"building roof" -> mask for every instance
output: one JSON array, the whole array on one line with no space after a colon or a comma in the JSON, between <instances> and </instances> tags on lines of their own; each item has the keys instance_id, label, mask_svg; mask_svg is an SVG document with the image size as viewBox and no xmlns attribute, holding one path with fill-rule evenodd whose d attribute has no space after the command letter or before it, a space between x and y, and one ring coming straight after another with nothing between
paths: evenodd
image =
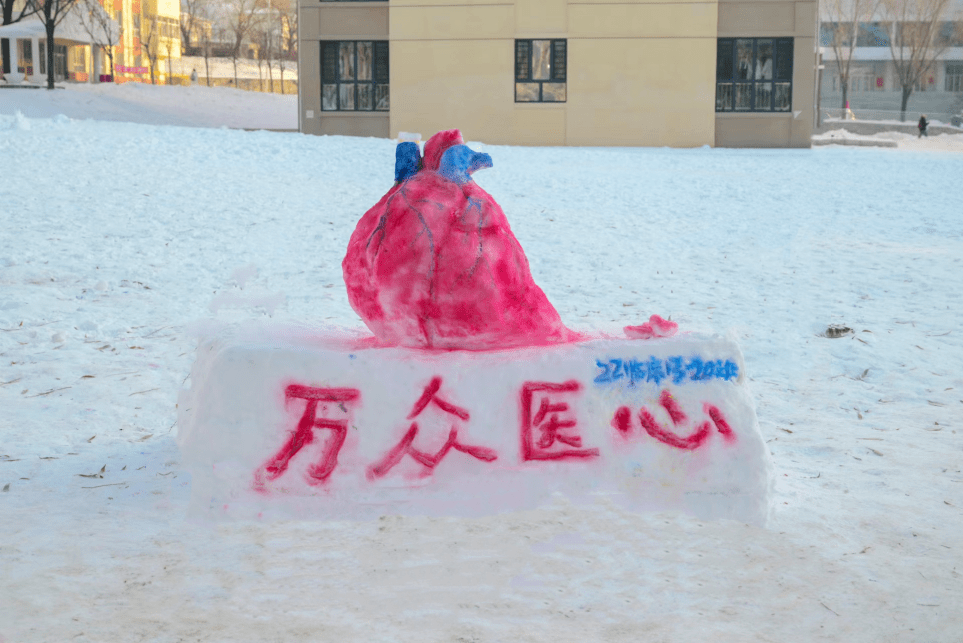
<instances>
[{"instance_id":1,"label":"building roof","mask_svg":"<svg viewBox=\"0 0 963 643\"><path fill-rule=\"evenodd\" d=\"M78 13L81 9L77 4L64 18L62 22L57 26L54 34L56 39L71 41L76 43L87 44L94 40L84 27L82 20ZM18 22L7 25L0 26L0 37L12 39L16 38L23 39L46 38L46 30L44 24L39 15L34 14L25 18ZM120 27L113 19L109 19L112 28L119 31Z\"/></svg>"}]
</instances>

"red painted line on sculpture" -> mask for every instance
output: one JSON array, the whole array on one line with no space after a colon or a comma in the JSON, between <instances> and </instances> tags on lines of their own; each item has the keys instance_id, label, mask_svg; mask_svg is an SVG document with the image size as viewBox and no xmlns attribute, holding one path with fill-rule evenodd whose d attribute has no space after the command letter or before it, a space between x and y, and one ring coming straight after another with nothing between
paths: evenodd
<instances>
[{"instance_id":1,"label":"red painted line on sculpture","mask_svg":"<svg viewBox=\"0 0 963 643\"><path fill-rule=\"evenodd\" d=\"M624 437L628 437L631 427L631 412L629 408L625 406L621 406L615 413L611 425Z\"/></svg>"},{"instance_id":2,"label":"red painted line on sculpture","mask_svg":"<svg viewBox=\"0 0 963 643\"><path fill-rule=\"evenodd\" d=\"M677 402L667 389L665 389L660 393L659 404L664 407L669 414L673 424L678 425L686 420L687 417Z\"/></svg>"},{"instance_id":3,"label":"red painted line on sculpture","mask_svg":"<svg viewBox=\"0 0 963 643\"><path fill-rule=\"evenodd\" d=\"M736 437L730 426L717 407L706 403L704 407L706 412L711 418L717 429L724 439L730 442L734 441Z\"/></svg>"},{"instance_id":4,"label":"red painted line on sculpture","mask_svg":"<svg viewBox=\"0 0 963 643\"><path fill-rule=\"evenodd\" d=\"M391 449L380 462L369 467L367 471L367 477L371 479L385 475L392 467L396 465L407 452L417 433L418 428L416 423L412 423L409 429L398 444Z\"/></svg>"},{"instance_id":5,"label":"red painted line on sculpture","mask_svg":"<svg viewBox=\"0 0 963 643\"><path fill-rule=\"evenodd\" d=\"M576 422L571 420L559 421L555 412L568 410L568 405L564 403L550 404L545 398L541 402L539 411L533 418L532 405L534 393L574 393L581 389L580 383L574 379L560 384L545 382L525 382L520 392L521 416L521 427L520 435L522 461L540 460L586 459L597 457L601 452L596 448L583 449L571 448L552 451L546 450L557 441L570 446L581 446L581 436L558 436L558 429L576 427ZM532 435L536 427L544 433L536 445ZM549 419L547 427L542 427L549 413L553 413ZM557 407L554 412L551 407Z\"/></svg>"},{"instance_id":6,"label":"red painted line on sculpture","mask_svg":"<svg viewBox=\"0 0 963 643\"><path fill-rule=\"evenodd\" d=\"M412 419L418 415L424 410L441 387L442 379L436 376L430 382L423 392L422 395L415 404L412 411L406 419Z\"/></svg>"},{"instance_id":7,"label":"red painted line on sculpture","mask_svg":"<svg viewBox=\"0 0 963 643\"><path fill-rule=\"evenodd\" d=\"M488 448L462 444L457 441L457 429L452 428L444 445L434 455L416 449L412 445L418 431L417 423L413 423L408 431L399 443L389 451L381 461L368 469L367 478L372 479L385 476L403 458L405 454L409 455L417 462L430 470L434 469L452 449L459 451L483 461L489 462L497 459L497 452Z\"/></svg>"},{"instance_id":8,"label":"red painted line on sculpture","mask_svg":"<svg viewBox=\"0 0 963 643\"><path fill-rule=\"evenodd\" d=\"M334 431L334 436L328 441L319 463L308 468L308 475L310 484L317 484L326 481L338 464L338 455L347 435L347 425L346 421L316 420L315 426L321 428L327 428Z\"/></svg>"},{"instance_id":9,"label":"red painted line on sculpture","mask_svg":"<svg viewBox=\"0 0 963 643\"><path fill-rule=\"evenodd\" d=\"M710 422L704 422L695 433L687 437L683 438L660 426L652 415L643 407L639 413L640 421L643 427L650 436L670 446L678 448L691 450L700 446L705 441L709 434L710 426Z\"/></svg>"},{"instance_id":10,"label":"red painted line on sculpture","mask_svg":"<svg viewBox=\"0 0 963 643\"><path fill-rule=\"evenodd\" d=\"M285 392L286 397L310 400L336 402L352 401L360 398L360 390L351 388L322 388L305 386L303 385L293 384L286 387Z\"/></svg>"}]
</instances>

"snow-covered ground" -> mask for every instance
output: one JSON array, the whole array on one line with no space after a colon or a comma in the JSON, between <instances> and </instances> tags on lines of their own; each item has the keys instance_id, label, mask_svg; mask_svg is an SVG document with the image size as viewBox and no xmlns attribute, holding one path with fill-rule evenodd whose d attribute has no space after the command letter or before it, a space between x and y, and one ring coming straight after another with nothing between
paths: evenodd
<instances>
[{"instance_id":1,"label":"snow-covered ground","mask_svg":"<svg viewBox=\"0 0 963 643\"><path fill-rule=\"evenodd\" d=\"M205 72L210 71L211 78L234 78L234 68L233 61L229 58L209 58L206 64L203 56L184 56L178 59L171 59L171 68L174 75L189 76L192 70L196 70L201 79L200 84L204 84ZM263 78L266 87L268 80L268 66L267 61L262 61L260 72L256 60L246 59L238 59L237 64L238 78L253 79ZM285 80L297 80L298 76L297 62L293 61L284 61L284 74ZM276 83L280 78L280 62L274 59L271 63L271 70ZM167 60L161 59L158 64L161 71L167 73Z\"/></svg>"},{"instance_id":2,"label":"snow-covered ground","mask_svg":"<svg viewBox=\"0 0 963 643\"><path fill-rule=\"evenodd\" d=\"M917 135L894 131L886 131L873 134L861 134L850 132L844 129L833 129L821 134L812 136L814 144L823 145L861 145L887 147L896 147L906 150L929 151L944 151L963 152L963 133L957 134L935 134L922 138Z\"/></svg>"},{"instance_id":3,"label":"snow-covered ground","mask_svg":"<svg viewBox=\"0 0 963 643\"><path fill-rule=\"evenodd\" d=\"M65 83L57 90L33 89L0 89L0 114L13 115L18 111L28 118L50 118L60 115L79 120L83 119L194 127L223 127L257 129L298 129L297 96L248 91L225 87L148 85L139 83L111 84Z\"/></svg>"},{"instance_id":4,"label":"snow-covered ground","mask_svg":"<svg viewBox=\"0 0 963 643\"><path fill-rule=\"evenodd\" d=\"M176 397L193 361L195 329L208 323L268 318L277 323L360 325L346 298L339 265L354 222L391 186L394 152L392 141L102 122L91 112L45 119L12 102L0 91L0 409L0 641L730 641L960 642L963 635L963 395L960 274L963 257L963 154L946 152L937 137L920 141L920 150L829 147L805 150L535 148L484 146L496 165L475 177L500 202L529 257L533 274L570 326L605 329L668 314L685 330L734 332L742 344L761 428L776 465L776 506L767 529L671 514L631 514L606 504L576 507L561 500L536 510L475 519L388 517L375 521L194 523L184 520L189 484L174 442ZM830 323L848 324L856 333L833 340L820 336ZM156 123L176 118L167 100L156 103Z\"/></svg>"}]
</instances>

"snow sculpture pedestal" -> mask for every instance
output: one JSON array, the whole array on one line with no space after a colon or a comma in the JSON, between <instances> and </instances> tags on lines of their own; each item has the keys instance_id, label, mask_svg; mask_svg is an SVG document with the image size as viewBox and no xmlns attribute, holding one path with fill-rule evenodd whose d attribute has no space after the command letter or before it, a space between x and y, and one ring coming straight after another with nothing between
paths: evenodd
<instances>
[{"instance_id":1,"label":"snow sculpture pedestal","mask_svg":"<svg viewBox=\"0 0 963 643\"><path fill-rule=\"evenodd\" d=\"M179 398L178 441L192 477L192 513L213 517L365 518L394 513L473 516L535 507L558 491L577 502L606 497L632 510L682 510L704 519L728 518L763 526L769 511L772 479L771 457L760 435L737 344L721 337L685 334L652 341L599 339L555 346L480 352L369 347L332 336L311 339L211 340L200 345L189 388Z\"/></svg>"}]
</instances>

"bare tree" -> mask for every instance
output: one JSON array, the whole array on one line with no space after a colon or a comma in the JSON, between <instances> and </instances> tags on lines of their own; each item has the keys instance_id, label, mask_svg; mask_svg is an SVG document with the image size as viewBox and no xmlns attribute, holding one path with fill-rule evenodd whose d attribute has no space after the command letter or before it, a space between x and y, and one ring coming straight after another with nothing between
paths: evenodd
<instances>
[{"instance_id":1,"label":"bare tree","mask_svg":"<svg viewBox=\"0 0 963 643\"><path fill-rule=\"evenodd\" d=\"M274 6L277 10L280 30L278 34L278 63L281 75L281 93L284 94L284 62L290 60L297 60L298 56L298 8L294 0L273 0Z\"/></svg>"},{"instance_id":2,"label":"bare tree","mask_svg":"<svg viewBox=\"0 0 963 643\"><path fill-rule=\"evenodd\" d=\"M282 22L282 36L284 41L283 48L288 60L293 61L297 59L298 35L298 12L296 3L292 0L278 0L277 5L279 9Z\"/></svg>"},{"instance_id":3,"label":"bare tree","mask_svg":"<svg viewBox=\"0 0 963 643\"><path fill-rule=\"evenodd\" d=\"M232 39L230 51L234 69L234 79L235 87L238 87L237 61L240 56L243 43L251 34L258 19L257 9L260 0L230 0L226 7L227 11L226 21L229 33Z\"/></svg>"},{"instance_id":4,"label":"bare tree","mask_svg":"<svg viewBox=\"0 0 963 643\"><path fill-rule=\"evenodd\" d=\"M940 27L948 11L949 0L882 0L880 7L883 18L892 25L892 32L889 40L891 54L897 77L902 89L901 120L904 121L909 99L918 83L925 82L926 74L935 68L936 59L947 46L946 40L939 37Z\"/></svg>"},{"instance_id":5,"label":"bare tree","mask_svg":"<svg viewBox=\"0 0 963 643\"><path fill-rule=\"evenodd\" d=\"M180 27L182 48L182 55L193 55L193 51L201 44L205 22L209 23L210 13L210 0L180 0Z\"/></svg>"},{"instance_id":6,"label":"bare tree","mask_svg":"<svg viewBox=\"0 0 963 643\"><path fill-rule=\"evenodd\" d=\"M292 0L275 0L275 5L279 12L280 26L280 34L278 50L278 54L280 69L281 94L285 94L284 81L285 60L297 60L297 43L298 15L296 3Z\"/></svg>"},{"instance_id":7,"label":"bare tree","mask_svg":"<svg viewBox=\"0 0 963 643\"><path fill-rule=\"evenodd\" d=\"M76 4L79 0L27 0L27 3L33 7L34 11L38 13L44 25L46 33L46 57L47 79L47 90L54 90L55 72L54 66L55 32L57 27Z\"/></svg>"},{"instance_id":8,"label":"bare tree","mask_svg":"<svg viewBox=\"0 0 963 643\"><path fill-rule=\"evenodd\" d=\"M156 85L156 70L159 48L159 30L157 16L151 15L143 14L141 20L141 48L149 63L149 71L152 85Z\"/></svg>"},{"instance_id":9,"label":"bare tree","mask_svg":"<svg viewBox=\"0 0 963 643\"><path fill-rule=\"evenodd\" d=\"M848 95L852 58L858 43L860 24L872 21L879 8L880 0L827 0L825 13L830 31L831 40L830 44L834 54L840 82L842 108L848 107Z\"/></svg>"},{"instance_id":10,"label":"bare tree","mask_svg":"<svg viewBox=\"0 0 963 643\"><path fill-rule=\"evenodd\" d=\"M264 91L263 78L262 70L266 51L268 36L267 31L259 28L255 36L258 47L257 55L255 57L258 70L258 78L259 80L258 91ZM259 22L259 27L261 26L260 21Z\"/></svg>"},{"instance_id":11,"label":"bare tree","mask_svg":"<svg viewBox=\"0 0 963 643\"><path fill-rule=\"evenodd\" d=\"M172 62L171 61L174 43L174 35L177 29L172 25L167 25L168 29L166 32L166 37L163 41L167 55L168 71L168 77L167 84L169 85L173 84Z\"/></svg>"},{"instance_id":12,"label":"bare tree","mask_svg":"<svg viewBox=\"0 0 963 643\"><path fill-rule=\"evenodd\" d=\"M211 51L211 45L212 31L209 24L207 29L205 28L202 35L202 39L203 55L205 63L205 75L207 86L211 87L211 80L209 62Z\"/></svg>"},{"instance_id":13,"label":"bare tree","mask_svg":"<svg viewBox=\"0 0 963 643\"><path fill-rule=\"evenodd\" d=\"M75 12L82 27L90 38L91 43L99 47L108 57L110 74L113 78L114 62L114 49L120 41L122 33L121 27L102 6L100 0L79 0Z\"/></svg>"},{"instance_id":14,"label":"bare tree","mask_svg":"<svg viewBox=\"0 0 963 643\"><path fill-rule=\"evenodd\" d=\"M264 40L265 49L263 56L267 62L267 67L269 82L268 88L270 93L274 93L273 61L275 48L274 45L275 41L274 30L275 23L270 15L265 18L266 26L264 30L265 35Z\"/></svg>"},{"instance_id":15,"label":"bare tree","mask_svg":"<svg viewBox=\"0 0 963 643\"><path fill-rule=\"evenodd\" d=\"M2 13L2 25L12 24L18 22L24 18L36 13L36 6L29 2L21 3L17 0L0 0L0 13ZM11 67L13 58L10 49L10 39L4 38L0 40L0 57L2 57L2 66L0 66L0 75L14 68Z\"/></svg>"},{"instance_id":16,"label":"bare tree","mask_svg":"<svg viewBox=\"0 0 963 643\"><path fill-rule=\"evenodd\" d=\"M264 90L261 70L263 63L266 63L269 84L268 85L268 91L274 93L273 63L276 37L274 31L276 27L276 21L272 19L272 11L269 9L261 15L256 28L256 38L258 46L257 62L258 66L260 91Z\"/></svg>"}]
</instances>

